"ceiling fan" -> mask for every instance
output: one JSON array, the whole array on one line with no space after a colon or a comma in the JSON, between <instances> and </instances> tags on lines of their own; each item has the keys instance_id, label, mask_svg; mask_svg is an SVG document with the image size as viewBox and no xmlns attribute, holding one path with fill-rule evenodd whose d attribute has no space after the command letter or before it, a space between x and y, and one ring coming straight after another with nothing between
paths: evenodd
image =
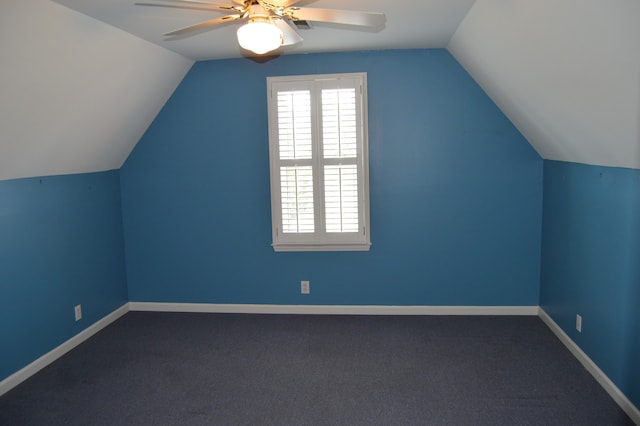
<instances>
[{"instance_id":1,"label":"ceiling fan","mask_svg":"<svg viewBox=\"0 0 640 426\"><path fill-rule=\"evenodd\" d=\"M174 30L163 34L167 37L180 38L189 36L214 28L218 25L229 22L243 20L248 21L236 31L240 46L257 54L265 54L282 46L295 45L303 40L296 28L296 24L304 24L309 22L319 22L370 27L383 27L386 16L382 13L367 12L333 9L324 9L294 6L299 0L232 0L232 4L219 4L203 0L156 0L152 2L135 2L136 5L200 10L209 11L226 12L231 14Z\"/></svg>"}]
</instances>

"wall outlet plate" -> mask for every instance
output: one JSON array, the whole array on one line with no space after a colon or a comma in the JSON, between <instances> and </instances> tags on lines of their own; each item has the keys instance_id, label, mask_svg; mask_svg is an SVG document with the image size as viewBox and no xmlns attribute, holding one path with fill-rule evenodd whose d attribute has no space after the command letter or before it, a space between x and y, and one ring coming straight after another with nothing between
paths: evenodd
<instances>
[{"instance_id":1,"label":"wall outlet plate","mask_svg":"<svg viewBox=\"0 0 640 426\"><path fill-rule=\"evenodd\" d=\"M82 317L82 309L80 304L74 307L75 319L75 321L79 321Z\"/></svg>"},{"instance_id":2,"label":"wall outlet plate","mask_svg":"<svg viewBox=\"0 0 640 426\"><path fill-rule=\"evenodd\" d=\"M309 294L310 292L310 282L308 281L301 281L301 294Z\"/></svg>"},{"instance_id":3,"label":"wall outlet plate","mask_svg":"<svg viewBox=\"0 0 640 426\"><path fill-rule=\"evenodd\" d=\"M582 329L582 316L578 314L576 316L576 330L581 333Z\"/></svg>"}]
</instances>

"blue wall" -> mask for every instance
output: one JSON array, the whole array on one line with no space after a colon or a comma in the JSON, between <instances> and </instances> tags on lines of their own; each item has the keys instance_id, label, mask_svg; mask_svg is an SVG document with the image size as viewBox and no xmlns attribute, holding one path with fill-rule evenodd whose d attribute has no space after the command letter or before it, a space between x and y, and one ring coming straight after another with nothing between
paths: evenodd
<instances>
[{"instance_id":1,"label":"blue wall","mask_svg":"<svg viewBox=\"0 0 640 426\"><path fill-rule=\"evenodd\" d=\"M636 406L640 408L640 323L637 314L640 303L640 171L551 161L544 161L544 193L541 283L541 306L626 395ZM582 334L575 330L576 313L583 316Z\"/></svg>"},{"instance_id":2,"label":"blue wall","mask_svg":"<svg viewBox=\"0 0 640 426\"><path fill-rule=\"evenodd\" d=\"M260 64L245 59L196 63L120 170L102 173L0 181L0 381L128 301L231 303L424 305L540 305L636 405L640 406L640 324L634 317L640 297L640 171L548 161L544 162L453 58L444 49L308 55L280 57ZM265 77L275 75L350 72L367 71L369 82L369 108L372 251L347 253L275 253L270 246L271 240ZM299 280L311 280L311 295L299 295ZM82 303L84 319L75 323L72 306ZM583 315L583 333L575 332L575 314Z\"/></svg>"},{"instance_id":3,"label":"blue wall","mask_svg":"<svg viewBox=\"0 0 640 426\"><path fill-rule=\"evenodd\" d=\"M120 195L119 171L100 173L24 179L0 182L0 347L0 380L9 376L127 302L127 291ZM83 319L75 323L73 307L82 303Z\"/></svg>"},{"instance_id":4,"label":"blue wall","mask_svg":"<svg viewBox=\"0 0 640 426\"><path fill-rule=\"evenodd\" d=\"M131 301L230 303L416 305L538 305L543 162L528 143L446 50L415 50L285 56L261 63L243 59L196 63L145 134L121 170L123 210L129 291ZM368 72L372 251L351 253L275 253L271 247L266 76L350 72ZM299 295L299 281L311 280L311 295Z\"/></svg>"}]
</instances>

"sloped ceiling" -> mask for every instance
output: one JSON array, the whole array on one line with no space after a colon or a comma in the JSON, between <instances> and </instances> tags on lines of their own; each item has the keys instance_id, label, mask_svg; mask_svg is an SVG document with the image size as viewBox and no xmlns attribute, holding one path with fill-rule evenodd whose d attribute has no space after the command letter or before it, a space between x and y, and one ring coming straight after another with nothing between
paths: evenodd
<instances>
[{"instance_id":1,"label":"sloped ceiling","mask_svg":"<svg viewBox=\"0 0 640 426\"><path fill-rule=\"evenodd\" d=\"M378 32L349 31L319 27L304 35L306 44L289 54L308 51L395 48L447 47L514 123L543 158L640 169L640 0L585 1L581 0L401 0L353 0L349 8L386 12L387 26ZM157 44L49 0L23 0L0 2L0 180L27 177L100 171L119 168L199 54L186 53L191 59L163 47L164 40ZM58 0L82 8L107 10L106 15L125 15L133 0ZM207 57L239 57L242 53L193 39L190 49L211 49ZM302 0L302 4L318 7L348 8L339 0ZM164 10L153 10L153 26L173 26L175 15L160 16ZM320 44L329 33L338 35L339 47ZM178 20L189 21L191 16L181 16ZM124 9L105 9L107 4Z\"/></svg>"},{"instance_id":2,"label":"sloped ceiling","mask_svg":"<svg viewBox=\"0 0 640 426\"><path fill-rule=\"evenodd\" d=\"M585 1L581 0L537 0L533 1L477 0L448 45L449 50L508 116L543 158L557 160L618 167L640 168L640 0Z\"/></svg>"},{"instance_id":3,"label":"sloped ceiling","mask_svg":"<svg viewBox=\"0 0 640 426\"><path fill-rule=\"evenodd\" d=\"M119 168L192 64L191 60L47 0L4 1L0 5L0 168L0 180L37 176L101 171Z\"/></svg>"}]
</instances>

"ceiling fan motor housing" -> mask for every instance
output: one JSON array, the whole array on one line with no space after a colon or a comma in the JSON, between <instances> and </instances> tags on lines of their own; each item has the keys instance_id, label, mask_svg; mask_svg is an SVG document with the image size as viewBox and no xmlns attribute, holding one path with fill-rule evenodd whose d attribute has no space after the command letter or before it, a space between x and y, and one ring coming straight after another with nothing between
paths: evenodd
<instances>
[{"instance_id":1,"label":"ceiling fan motor housing","mask_svg":"<svg viewBox=\"0 0 640 426\"><path fill-rule=\"evenodd\" d=\"M252 20L261 21L270 21L270 13L261 5L256 2L247 7L246 11L247 17L248 15L249 20L254 21Z\"/></svg>"}]
</instances>

